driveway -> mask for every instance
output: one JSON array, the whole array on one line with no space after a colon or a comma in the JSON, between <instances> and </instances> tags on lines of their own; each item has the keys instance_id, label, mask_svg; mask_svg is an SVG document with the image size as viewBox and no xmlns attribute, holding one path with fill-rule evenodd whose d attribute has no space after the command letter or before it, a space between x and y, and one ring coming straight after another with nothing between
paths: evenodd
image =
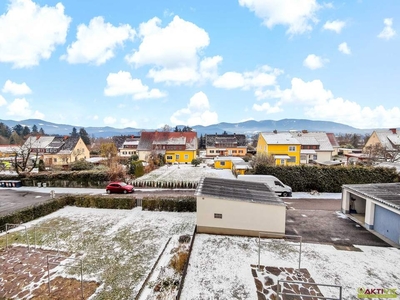
<instances>
[{"instance_id":1,"label":"driveway","mask_svg":"<svg viewBox=\"0 0 400 300\"><path fill-rule=\"evenodd\" d=\"M391 246L364 228L348 218L340 212L341 204L341 199L327 199L323 200L313 199L295 199L285 198L285 201L288 205L286 224L286 234L302 236L304 242L327 244L338 246L351 246L356 245L377 246L388 247Z\"/></svg>"}]
</instances>

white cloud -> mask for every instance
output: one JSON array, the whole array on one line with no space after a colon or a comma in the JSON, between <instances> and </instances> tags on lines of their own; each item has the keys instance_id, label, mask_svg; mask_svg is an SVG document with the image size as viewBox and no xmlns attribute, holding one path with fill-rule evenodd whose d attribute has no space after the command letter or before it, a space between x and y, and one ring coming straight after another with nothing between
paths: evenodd
<instances>
[{"instance_id":1,"label":"white cloud","mask_svg":"<svg viewBox=\"0 0 400 300\"><path fill-rule=\"evenodd\" d=\"M106 116L103 120L104 124L107 125L111 125L115 124L117 120L113 117L109 116L107 118Z\"/></svg>"},{"instance_id":2,"label":"white cloud","mask_svg":"<svg viewBox=\"0 0 400 300\"><path fill-rule=\"evenodd\" d=\"M30 94L33 92L25 82L21 83L22 84L15 83L9 80L7 80L4 85L3 89L2 90L3 93L10 93L14 95L23 95Z\"/></svg>"},{"instance_id":3,"label":"white cloud","mask_svg":"<svg viewBox=\"0 0 400 300\"><path fill-rule=\"evenodd\" d=\"M61 58L67 60L70 64L85 63L93 63L97 65L100 65L115 56L115 48L118 46L123 46L124 42L129 39L132 41L135 35L135 30L131 28L131 26L127 24L116 27L109 23L105 23L103 17L99 16L92 19L87 27L85 24L80 24L77 29L77 40L67 47L67 54L62 56Z\"/></svg>"},{"instance_id":4,"label":"white cloud","mask_svg":"<svg viewBox=\"0 0 400 300\"><path fill-rule=\"evenodd\" d=\"M346 23L345 21L336 20L334 21L328 21L323 25L323 29L328 30L335 31L333 32L340 33L343 28L345 27Z\"/></svg>"},{"instance_id":5,"label":"white cloud","mask_svg":"<svg viewBox=\"0 0 400 300\"><path fill-rule=\"evenodd\" d=\"M4 97L0 95L0 107L3 106L7 105L7 102Z\"/></svg>"},{"instance_id":6,"label":"white cloud","mask_svg":"<svg viewBox=\"0 0 400 300\"><path fill-rule=\"evenodd\" d=\"M156 17L140 25L138 34L142 41L138 49L131 54L126 56L126 60L138 67L146 65L153 65L152 69L148 72L148 77L152 78L156 82L164 82L176 84L187 83L192 83L202 79L202 75L206 76L210 76L210 68L213 73L222 58L218 56L210 58L204 58L201 66L198 65L201 58L201 50L209 46L210 40L207 32L193 23L183 20L179 16L175 16L171 22L165 27L161 27L161 20Z\"/></svg>"},{"instance_id":7,"label":"white cloud","mask_svg":"<svg viewBox=\"0 0 400 300\"><path fill-rule=\"evenodd\" d=\"M329 62L329 60L327 59L322 58L314 54L311 54L307 56L307 58L303 61L303 65L310 69L314 70L320 68L321 68L325 65L324 64Z\"/></svg>"},{"instance_id":8,"label":"white cloud","mask_svg":"<svg viewBox=\"0 0 400 300\"><path fill-rule=\"evenodd\" d=\"M107 96L111 96L132 95L134 99L158 98L165 97L166 93L161 91L158 89L149 89L149 87L143 84L140 79L132 79L130 72L119 71L118 73L110 73L107 78L107 85L103 93Z\"/></svg>"},{"instance_id":9,"label":"white cloud","mask_svg":"<svg viewBox=\"0 0 400 300\"><path fill-rule=\"evenodd\" d=\"M263 111L267 113L268 114L277 113L283 111L281 107L280 109L280 104L279 102L277 103L273 106L268 102L266 102L259 105L260 104L255 104L253 105L253 109L260 112Z\"/></svg>"},{"instance_id":10,"label":"white cloud","mask_svg":"<svg viewBox=\"0 0 400 300\"><path fill-rule=\"evenodd\" d=\"M278 104L282 106L286 104L292 105L299 105L303 107L306 116L312 119L327 120L347 124L359 128L377 128L394 127L398 126L398 117L400 114L400 107L394 107L386 110L382 105L373 108L367 107L363 107L354 101L346 100L340 97L334 97L333 93L325 88L320 80L314 80L310 82L305 82L298 78L293 78L291 82L292 86L288 89L282 90L278 88L267 96L270 98L280 98ZM268 105L265 106L268 110Z\"/></svg>"},{"instance_id":11,"label":"white cloud","mask_svg":"<svg viewBox=\"0 0 400 300\"><path fill-rule=\"evenodd\" d=\"M277 76L278 76L284 72L278 69L273 69L266 65L251 72L237 73L239 72L227 72L215 79L213 83L214 87L229 89L241 88L246 90L252 88L261 88L267 86L275 85Z\"/></svg>"},{"instance_id":12,"label":"white cloud","mask_svg":"<svg viewBox=\"0 0 400 300\"><path fill-rule=\"evenodd\" d=\"M189 103L187 107L177 111L172 115L170 119L173 125L189 125L187 126L201 125L205 126L218 123L218 116L216 112L210 111L210 106L208 98L205 93L199 92L192 96Z\"/></svg>"},{"instance_id":13,"label":"white cloud","mask_svg":"<svg viewBox=\"0 0 400 300\"><path fill-rule=\"evenodd\" d=\"M133 127L133 128L137 127L137 122L133 120L125 119L127 118L122 118L121 121L120 121L123 128L129 127Z\"/></svg>"},{"instance_id":14,"label":"white cloud","mask_svg":"<svg viewBox=\"0 0 400 300\"><path fill-rule=\"evenodd\" d=\"M29 102L24 98L17 98L7 106L7 114L14 117L21 118L27 118L42 119L44 118L44 114L38 111L33 111L31 110Z\"/></svg>"},{"instance_id":15,"label":"white cloud","mask_svg":"<svg viewBox=\"0 0 400 300\"><path fill-rule=\"evenodd\" d=\"M396 31L392 28L393 23L393 19L391 18L385 18L384 21L385 26L383 30L379 33L378 38L380 38L388 40L392 38L396 35Z\"/></svg>"},{"instance_id":16,"label":"white cloud","mask_svg":"<svg viewBox=\"0 0 400 300\"><path fill-rule=\"evenodd\" d=\"M212 80L216 78L218 75L218 65L222 62L223 58L220 56L215 56L211 57L205 57L200 63L199 69L200 77L204 79L208 79Z\"/></svg>"},{"instance_id":17,"label":"white cloud","mask_svg":"<svg viewBox=\"0 0 400 300\"><path fill-rule=\"evenodd\" d=\"M348 46L346 42L341 43L338 47L338 50L344 54L350 55L351 54L351 50Z\"/></svg>"},{"instance_id":18,"label":"white cloud","mask_svg":"<svg viewBox=\"0 0 400 300\"><path fill-rule=\"evenodd\" d=\"M64 14L64 7L60 2L53 7L49 6L40 6L30 0L11 0L6 13L0 16L0 62L6 62L13 63L13 67L18 68L29 67L38 65L40 60L49 58L57 45L64 44L66 39L67 31L72 18Z\"/></svg>"},{"instance_id":19,"label":"white cloud","mask_svg":"<svg viewBox=\"0 0 400 300\"><path fill-rule=\"evenodd\" d=\"M284 25L289 27L287 33L292 35L297 34L301 34L312 30L312 26L311 23L317 23L316 13L321 7L316 0L239 0L239 5L247 7L250 11L254 12L257 17L263 19L263 23L270 29L279 24Z\"/></svg>"}]
</instances>

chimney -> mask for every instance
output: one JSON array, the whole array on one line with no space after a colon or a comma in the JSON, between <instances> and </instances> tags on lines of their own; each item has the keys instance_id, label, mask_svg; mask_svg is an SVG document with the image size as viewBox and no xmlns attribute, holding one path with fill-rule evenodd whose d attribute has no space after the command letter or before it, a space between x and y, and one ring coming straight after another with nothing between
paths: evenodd
<instances>
[{"instance_id":1,"label":"chimney","mask_svg":"<svg viewBox=\"0 0 400 300\"><path fill-rule=\"evenodd\" d=\"M302 134L303 133L305 134L309 132L306 130L302 130Z\"/></svg>"},{"instance_id":2,"label":"chimney","mask_svg":"<svg viewBox=\"0 0 400 300\"><path fill-rule=\"evenodd\" d=\"M393 134L397 134L397 129L395 128L391 128L388 130L392 131Z\"/></svg>"}]
</instances>

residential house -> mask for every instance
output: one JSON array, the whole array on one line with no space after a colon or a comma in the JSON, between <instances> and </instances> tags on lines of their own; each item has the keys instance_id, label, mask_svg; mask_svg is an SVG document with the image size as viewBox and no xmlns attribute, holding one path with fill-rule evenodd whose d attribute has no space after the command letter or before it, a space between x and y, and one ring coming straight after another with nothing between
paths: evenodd
<instances>
[{"instance_id":1,"label":"residential house","mask_svg":"<svg viewBox=\"0 0 400 300\"><path fill-rule=\"evenodd\" d=\"M377 130L373 132L364 147L363 152L368 154L369 148L378 145L382 147L387 152L389 160L396 160L400 154L400 132L397 128L392 128L387 130Z\"/></svg>"},{"instance_id":2,"label":"residential house","mask_svg":"<svg viewBox=\"0 0 400 300\"><path fill-rule=\"evenodd\" d=\"M334 137L329 137L327 133L323 132L309 132L304 130L302 131L290 132L293 138L300 142L301 146L300 155L300 163L307 164L311 162L323 163L324 162L331 162L334 150L331 141Z\"/></svg>"},{"instance_id":3,"label":"residential house","mask_svg":"<svg viewBox=\"0 0 400 300\"><path fill-rule=\"evenodd\" d=\"M242 181L234 179L227 179L206 177L201 179L195 193L197 208L197 232L202 233L253 236L259 236L260 232L268 233L273 236L285 235L286 207L283 201L263 183Z\"/></svg>"},{"instance_id":4,"label":"residential house","mask_svg":"<svg viewBox=\"0 0 400 300\"><path fill-rule=\"evenodd\" d=\"M34 153L40 156L43 160L46 166L62 166L67 165L77 160L89 158L90 156L89 150L83 141L80 137L70 137L66 136L62 137L48 136L30 136L24 144L24 146L30 149L31 153Z\"/></svg>"},{"instance_id":5,"label":"residential house","mask_svg":"<svg viewBox=\"0 0 400 300\"><path fill-rule=\"evenodd\" d=\"M140 138L137 148L139 159L147 161L150 155L153 153L157 155L160 154L164 156L166 163L191 163L192 159L197 158L198 141L196 132L160 132L157 131L153 132L142 132Z\"/></svg>"},{"instance_id":6,"label":"residential house","mask_svg":"<svg viewBox=\"0 0 400 300\"><path fill-rule=\"evenodd\" d=\"M332 156L337 156L338 154L340 145L339 144L334 133L326 133L333 149Z\"/></svg>"},{"instance_id":7,"label":"residential house","mask_svg":"<svg viewBox=\"0 0 400 300\"><path fill-rule=\"evenodd\" d=\"M247 147L246 136L243 134L225 134L217 135L219 134L211 135L207 134L205 137L206 151L206 157L227 156L237 156L242 157L247 154Z\"/></svg>"},{"instance_id":8,"label":"residential house","mask_svg":"<svg viewBox=\"0 0 400 300\"><path fill-rule=\"evenodd\" d=\"M288 132L283 133L267 132L265 133L260 133L258 138L257 149L257 154L262 154L269 155L273 157L276 165L300 165L300 159L301 143Z\"/></svg>"},{"instance_id":9,"label":"residential house","mask_svg":"<svg viewBox=\"0 0 400 300\"><path fill-rule=\"evenodd\" d=\"M139 144L140 138L141 137L135 137L131 136L133 137L127 138L125 139L122 144L118 147L117 146L118 151L118 155L122 157L130 157L133 155L137 155L138 153L137 149Z\"/></svg>"}]
</instances>

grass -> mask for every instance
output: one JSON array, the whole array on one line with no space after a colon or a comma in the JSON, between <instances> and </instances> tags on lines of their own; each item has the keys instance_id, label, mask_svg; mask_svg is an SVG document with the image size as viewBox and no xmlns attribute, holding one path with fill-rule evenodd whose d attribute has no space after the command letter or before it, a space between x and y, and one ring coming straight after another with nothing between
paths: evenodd
<instances>
[{"instance_id":1,"label":"grass","mask_svg":"<svg viewBox=\"0 0 400 300\"><path fill-rule=\"evenodd\" d=\"M103 284L103 288L96 294L96 299L131 299L135 297L141 284L153 265L169 237L176 234L185 234L193 232L195 220L195 214L189 213L173 213L143 212L138 208L129 211L111 210L102 210L79 208L73 208L74 213L57 216L58 212L36 223L36 227L37 245L57 249L57 235L58 237L60 250L69 253L74 254L83 259L83 270L84 278L95 279ZM24 230L8 234L9 244L19 243L25 245ZM80 278L80 268L65 267L63 271L66 276ZM30 244L34 244L34 230L30 227L28 234ZM5 234L0 239L0 247L5 247ZM80 261L71 261L71 265L77 265Z\"/></svg>"}]
</instances>

